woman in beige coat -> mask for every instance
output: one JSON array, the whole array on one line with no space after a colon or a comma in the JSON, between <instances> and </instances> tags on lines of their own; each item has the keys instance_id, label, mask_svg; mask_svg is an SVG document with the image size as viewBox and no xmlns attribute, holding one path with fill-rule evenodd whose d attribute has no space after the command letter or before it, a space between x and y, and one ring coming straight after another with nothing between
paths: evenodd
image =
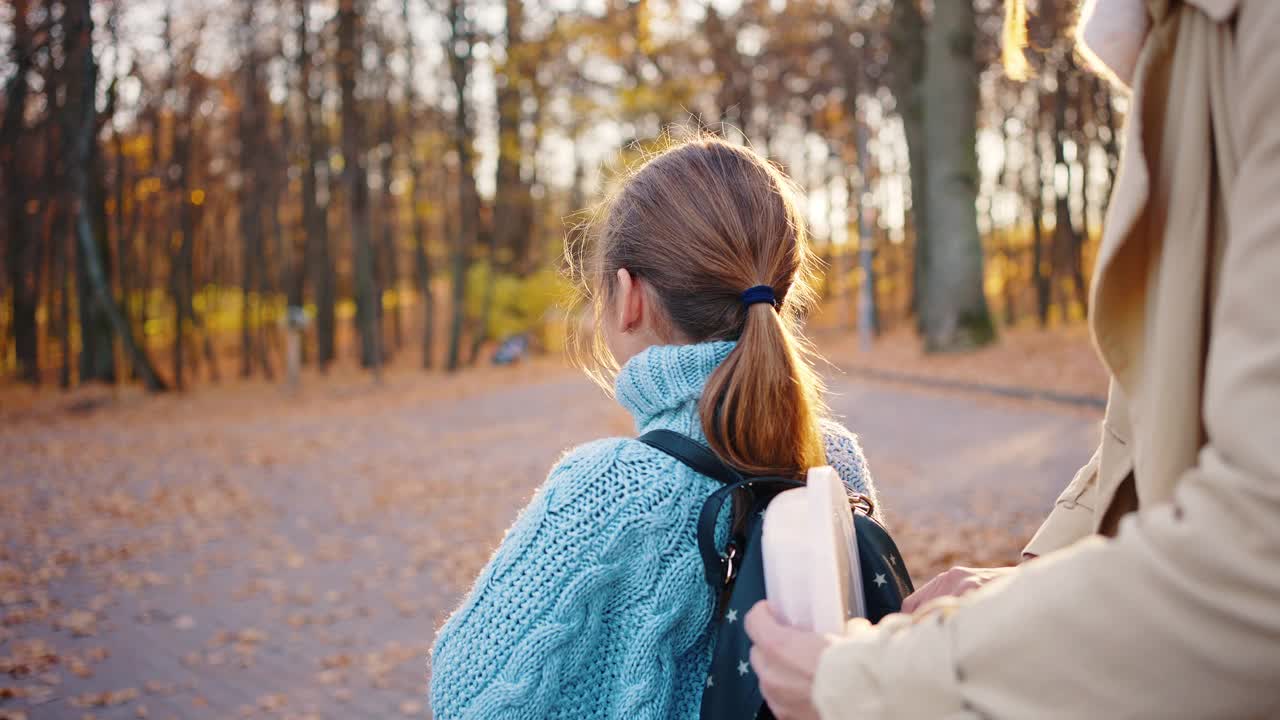
<instances>
[{"instance_id":1,"label":"woman in beige coat","mask_svg":"<svg viewBox=\"0 0 1280 720\"><path fill-rule=\"evenodd\" d=\"M874 628L854 622L842 638L824 638L778 626L763 603L747 619L755 645L751 658L770 704L781 718L1249 718L1280 717L1280 0L1097 0L1100 12L1125 2L1141 24L1132 40L1105 27L1098 53L1132 89L1125 150L1094 273L1090 322L1097 349L1113 380L1099 449L1066 489L1025 552L1030 559L1017 569L976 575L955 570L924 588L923 595L946 595L983 585L963 597L938 597L910 615L892 616Z\"/></svg>"}]
</instances>

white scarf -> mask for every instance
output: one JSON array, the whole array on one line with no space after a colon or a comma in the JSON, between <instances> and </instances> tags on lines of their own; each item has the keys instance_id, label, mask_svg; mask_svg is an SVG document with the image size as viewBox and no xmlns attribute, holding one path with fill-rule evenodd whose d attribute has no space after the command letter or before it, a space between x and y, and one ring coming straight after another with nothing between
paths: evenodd
<instances>
[{"instance_id":1,"label":"white scarf","mask_svg":"<svg viewBox=\"0 0 1280 720\"><path fill-rule=\"evenodd\" d=\"M1144 0L1086 0L1082 13L1082 19L1077 32L1082 52L1098 72L1108 74L1125 87L1130 87L1140 49L1151 23Z\"/></svg>"}]
</instances>

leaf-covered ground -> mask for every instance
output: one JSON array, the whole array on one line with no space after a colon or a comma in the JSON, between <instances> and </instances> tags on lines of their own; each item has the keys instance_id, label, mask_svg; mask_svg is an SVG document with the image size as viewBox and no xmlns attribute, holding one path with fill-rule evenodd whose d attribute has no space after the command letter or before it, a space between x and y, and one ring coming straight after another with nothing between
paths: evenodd
<instances>
[{"instance_id":1,"label":"leaf-covered ground","mask_svg":"<svg viewBox=\"0 0 1280 720\"><path fill-rule=\"evenodd\" d=\"M1035 328L1003 328L998 343L972 352L937 354L926 354L914 333L905 327L888 333L876 342L872 352L860 352L856 336L846 334L833 336L822 346L831 359L850 371L867 370L1003 389L1024 389L1042 391L1079 398L1106 398L1108 377L1090 342L1087 327L1079 324L1045 331Z\"/></svg>"},{"instance_id":2,"label":"leaf-covered ground","mask_svg":"<svg viewBox=\"0 0 1280 720\"><path fill-rule=\"evenodd\" d=\"M33 395L6 390L0 405L0 718L426 717L426 654L435 629L487 557L503 530L562 451L583 440L633 432L628 418L594 387L553 360L511 369L479 369L454 380L396 369L377 388L356 372L305 378L302 391L291 394L272 384L243 382L156 399L128 391ZM995 564L1011 561L1062 484L1088 456L1097 435L1095 412L864 382L831 371L832 408L861 436L893 528L918 581L954 563Z\"/></svg>"}]
</instances>

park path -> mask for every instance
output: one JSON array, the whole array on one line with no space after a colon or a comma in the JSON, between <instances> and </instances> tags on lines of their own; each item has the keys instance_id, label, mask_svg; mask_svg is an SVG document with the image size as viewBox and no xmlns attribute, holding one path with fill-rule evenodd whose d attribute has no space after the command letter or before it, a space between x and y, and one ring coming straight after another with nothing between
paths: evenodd
<instances>
[{"instance_id":1,"label":"park path","mask_svg":"<svg viewBox=\"0 0 1280 720\"><path fill-rule=\"evenodd\" d=\"M0 718L425 717L426 653L435 629L553 461L572 444L600 436L631 434L630 422L599 391L574 374L556 370L514 384L495 373L455 392L395 373L377 390L363 385L311 390L302 398L286 398L274 387L153 402L144 406L7 423L0 435ZM949 561L1000 561L1010 554L1090 451L1097 436L1097 415L1074 410L865 383L838 375L831 377L832 409L860 434L887 508L917 574Z\"/></svg>"}]
</instances>

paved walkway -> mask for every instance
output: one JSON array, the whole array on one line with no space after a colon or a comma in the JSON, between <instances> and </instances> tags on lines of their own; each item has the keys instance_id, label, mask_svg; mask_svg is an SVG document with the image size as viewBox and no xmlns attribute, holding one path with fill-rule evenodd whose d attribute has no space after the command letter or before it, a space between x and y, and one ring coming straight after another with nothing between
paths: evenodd
<instances>
[{"instance_id":1,"label":"paved walkway","mask_svg":"<svg viewBox=\"0 0 1280 720\"><path fill-rule=\"evenodd\" d=\"M433 632L545 471L564 449L589 438L630 433L629 421L590 385L573 375L557 373L528 384L433 395L394 375L376 392L333 390L301 401L283 401L273 387L246 401L168 400L128 413L111 408L83 417L55 418L0 428L0 718L426 717L425 657ZM904 528L937 528L953 522L1002 527L1040 515L1093 446L1098 418L1078 411L933 393L834 377L832 407L861 435L887 507Z\"/></svg>"}]
</instances>

